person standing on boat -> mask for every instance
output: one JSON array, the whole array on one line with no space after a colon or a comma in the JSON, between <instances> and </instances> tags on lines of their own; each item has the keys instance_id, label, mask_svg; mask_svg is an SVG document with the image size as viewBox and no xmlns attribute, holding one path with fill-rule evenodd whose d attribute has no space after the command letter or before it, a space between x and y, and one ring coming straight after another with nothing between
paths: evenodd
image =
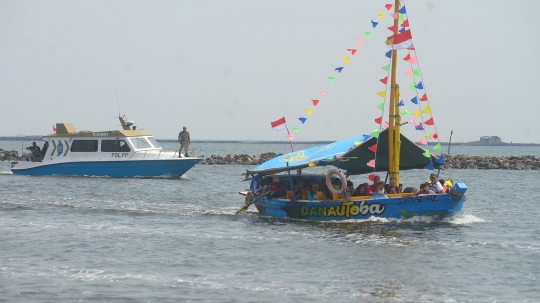
<instances>
[{"instance_id":1,"label":"person standing on boat","mask_svg":"<svg viewBox=\"0 0 540 303\"><path fill-rule=\"evenodd\" d=\"M183 129L184 130L180 132L178 136L178 139L180 143L180 153L181 153L183 149L185 151L184 155L187 156L188 156L188 150L190 142L190 135L188 131L186 126L184 126Z\"/></svg>"},{"instance_id":2,"label":"person standing on boat","mask_svg":"<svg viewBox=\"0 0 540 303\"><path fill-rule=\"evenodd\" d=\"M39 151L41 151L39 147L39 145L38 147L35 141L34 143L33 141L32 146L26 147L26 150L30 150L32 154L33 150L34 152L35 147L37 147Z\"/></svg>"}]
</instances>

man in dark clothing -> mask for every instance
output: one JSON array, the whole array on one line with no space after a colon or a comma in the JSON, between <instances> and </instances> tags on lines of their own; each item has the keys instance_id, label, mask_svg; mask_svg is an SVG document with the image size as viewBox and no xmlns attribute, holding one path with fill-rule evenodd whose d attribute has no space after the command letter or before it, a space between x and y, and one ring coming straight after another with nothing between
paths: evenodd
<instances>
[{"instance_id":1,"label":"man in dark clothing","mask_svg":"<svg viewBox=\"0 0 540 303\"><path fill-rule=\"evenodd\" d=\"M184 155L187 156L188 156L188 150L190 142L190 135L188 131L186 126L184 126L183 129L184 130L180 132L178 136L178 140L180 143L180 154L184 149Z\"/></svg>"},{"instance_id":2,"label":"man in dark clothing","mask_svg":"<svg viewBox=\"0 0 540 303\"><path fill-rule=\"evenodd\" d=\"M45 141L43 148L41 150L41 154L42 158L44 158L47 150L49 146L49 145L48 141Z\"/></svg>"},{"instance_id":3,"label":"man in dark clothing","mask_svg":"<svg viewBox=\"0 0 540 303\"><path fill-rule=\"evenodd\" d=\"M26 147L26 150L30 150L32 153L34 150L36 146L40 152L41 151L39 147L39 146L36 145L36 142L34 142L33 141L32 146Z\"/></svg>"}]
</instances>

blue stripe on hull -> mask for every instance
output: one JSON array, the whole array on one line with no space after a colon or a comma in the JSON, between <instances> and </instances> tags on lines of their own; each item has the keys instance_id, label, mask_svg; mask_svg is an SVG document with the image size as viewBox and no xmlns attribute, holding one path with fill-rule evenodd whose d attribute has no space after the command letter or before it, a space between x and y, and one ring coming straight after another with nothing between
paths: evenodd
<instances>
[{"instance_id":1,"label":"blue stripe on hull","mask_svg":"<svg viewBox=\"0 0 540 303\"><path fill-rule=\"evenodd\" d=\"M183 159L179 160L152 160L130 161L107 161L85 162L75 162L51 164L27 169L11 169L14 174L37 176L50 175L68 175L91 176L126 177L130 177L141 176L145 177L165 175L182 175L200 161L200 159Z\"/></svg>"},{"instance_id":2,"label":"blue stripe on hull","mask_svg":"<svg viewBox=\"0 0 540 303\"><path fill-rule=\"evenodd\" d=\"M465 201L465 197L458 201L454 200L447 194L439 195L411 196L353 201L330 201L326 202L304 201L297 201L295 202L282 199L276 200L271 200L264 198L254 203L259 212L267 216L282 218L290 218L321 221L330 220L366 219L371 217L392 218L408 218L414 216L429 216L450 217L460 212Z\"/></svg>"}]
</instances>

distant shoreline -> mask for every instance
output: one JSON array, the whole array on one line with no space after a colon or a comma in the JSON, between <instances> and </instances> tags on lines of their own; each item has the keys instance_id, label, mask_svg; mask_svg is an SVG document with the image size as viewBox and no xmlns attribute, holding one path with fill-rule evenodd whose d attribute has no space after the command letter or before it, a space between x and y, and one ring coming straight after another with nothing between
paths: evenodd
<instances>
[{"instance_id":1,"label":"distant shoreline","mask_svg":"<svg viewBox=\"0 0 540 303\"><path fill-rule=\"evenodd\" d=\"M228 144L232 143L251 144L259 144L263 143L270 144L290 144L289 142L284 140L276 141L250 140L207 140L202 139L198 140L192 140L191 143L218 143L216 144L224 143ZM515 146L540 146L540 143L505 143L503 142L495 144L484 144L477 141L472 142L452 142L450 146L483 146L492 147ZM44 135L34 136L0 136L0 141L41 141ZM296 141L293 143L306 144L328 144L336 141ZM174 143L179 141L176 139L157 139L157 141L161 142ZM439 142L444 146L448 146L448 142Z\"/></svg>"}]
</instances>

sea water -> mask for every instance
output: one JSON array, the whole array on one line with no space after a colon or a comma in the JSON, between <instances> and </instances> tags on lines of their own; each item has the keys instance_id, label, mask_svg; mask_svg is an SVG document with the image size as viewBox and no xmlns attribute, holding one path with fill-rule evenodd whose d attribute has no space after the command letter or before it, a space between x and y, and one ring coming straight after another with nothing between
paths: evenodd
<instances>
[{"instance_id":1,"label":"sea water","mask_svg":"<svg viewBox=\"0 0 540 303\"><path fill-rule=\"evenodd\" d=\"M354 302L538 302L540 297L540 207L540 172L507 170L450 170L441 172L442 177L466 182L468 191L462 214L452 219L413 218L405 220L387 219L352 220L344 222L310 222L262 217L253 207L235 216L244 199L237 192L248 188L242 174L253 166L197 165L182 178L131 178L123 179L61 176L31 177L10 174L8 162L0 162L0 302ZM241 153L287 152L288 144L259 144L201 143L201 155ZM426 181L429 174L427 170L402 171L402 183L415 186ZM485 150L485 155L519 155L514 149L500 148ZM451 152L482 155L479 146L459 152L457 145ZM369 181L365 175L350 178L356 184ZM175 150L178 144L166 143L164 147ZM534 148L522 154L535 154ZM5 144L0 140L0 148L8 149Z\"/></svg>"}]
</instances>

